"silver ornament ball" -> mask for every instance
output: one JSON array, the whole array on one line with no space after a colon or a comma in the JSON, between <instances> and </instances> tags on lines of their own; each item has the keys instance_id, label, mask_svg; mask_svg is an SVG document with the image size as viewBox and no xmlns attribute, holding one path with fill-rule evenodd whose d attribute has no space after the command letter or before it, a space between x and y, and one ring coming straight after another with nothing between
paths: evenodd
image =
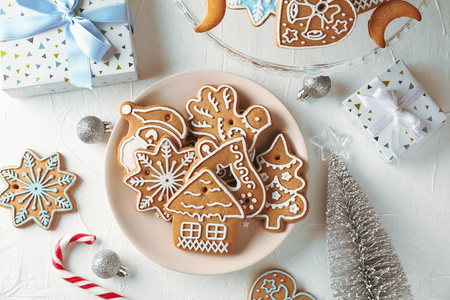
<instances>
[{"instance_id":1,"label":"silver ornament ball","mask_svg":"<svg viewBox=\"0 0 450 300\"><path fill-rule=\"evenodd\" d=\"M321 98L325 96L329 93L331 86L331 81L330 77L326 76L320 76L313 78L309 77L305 77L303 81L303 89L298 92L297 96L297 100L306 100L310 98L310 97L315 98Z\"/></svg>"},{"instance_id":2,"label":"silver ornament ball","mask_svg":"<svg viewBox=\"0 0 450 300\"><path fill-rule=\"evenodd\" d=\"M128 276L128 272L127 268L121 265L120 258L115 252L111 250L105 249L97 252L92 260L91 265L92 270L96 276L101 278L106 279L110 278L114 276L123 277Z\"/></svg>"},{"instance_id":3,"label":"silver ornament ball","mask_svg":"<svg viewBox=\"0 0 450 300\"><path fill-rule=\"evenodd\" d=\"M102 141L105 134L112 131L112 124L109 122L104 122L98 118L94 116L88 116L81 119L78 124L76 129L77 135L82 142L89 144L97 143Z\"/></svg>"}]
</instances>

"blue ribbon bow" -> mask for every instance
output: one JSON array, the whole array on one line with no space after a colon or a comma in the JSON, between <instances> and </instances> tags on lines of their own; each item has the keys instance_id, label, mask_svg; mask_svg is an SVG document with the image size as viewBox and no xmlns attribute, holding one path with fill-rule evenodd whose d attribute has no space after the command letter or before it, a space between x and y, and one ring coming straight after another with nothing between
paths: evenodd
<instances>
[{"instance_id":1,"label":"blue ribbon bow","mask_svg":"<svg viewBox=\"0 0 450 300\"><path fill-rule=\"evenodd\" d=\"M60 0L56 3L50 0L15 0L19 5L42 14L40 15L16 18L12 19L0 20L0 41L6 41L30 37L47 30L56 27L66 24L66 43L69 71L70 82L76 86L92 89L91 78L90 59L99 63L111 47L110 43L93 23L127 23L132 24L131 20L131 16L128 5L124 3L107 6L95 9L76 15L73 10L78 5L78 0Z\"/></svg>"}]
</instances>

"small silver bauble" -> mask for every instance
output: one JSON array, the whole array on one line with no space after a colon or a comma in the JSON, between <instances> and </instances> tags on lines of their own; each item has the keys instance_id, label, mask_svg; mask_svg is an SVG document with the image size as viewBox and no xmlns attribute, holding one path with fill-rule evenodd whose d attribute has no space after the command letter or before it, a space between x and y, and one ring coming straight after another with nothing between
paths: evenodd
<instances>
[{"instance_id":1,"label":"small silver bauble","mask_svg":"<svg viewBox=\"0 0 450 300\"><path fill-rule=\"evenodd\" d=\"M110 133L112 130L112 123L108 122L104 122L98 118L94 116L89 116L82 118L79 122L77 126L77 134L80 140L85 143L90 144L101 142L105 133Z\"/></svg>"},{"instance_id":2,"label":"small silver bauble","mask_svg":"<svg viewBox=\"0 0 450 300\"><path fill-rule=\"evenodd\" d=\"M310 98L310 97L315 98L321 98L325 96L329 93L331 86L331 81L330 77L326 76L320 76L313 78L309 77L305 77L303 81L303 89L298 92L297 96L297 100L306 100Z\"/></svg>"},{"instance_id":3,"label":"small silver bauble","mask_svg":"<svg viewBox=\"0 0 450 300\"><path fill-rule=\"evenodd\" d=\"M121 264L119 256L115 252L111 250L105 249L97 252L92 260L91 265L92 270L94 274L101 278L106 279L110 278L114 276L117 276L122 278L128 276L128 269Z\"/></svg>"}]
</instances>

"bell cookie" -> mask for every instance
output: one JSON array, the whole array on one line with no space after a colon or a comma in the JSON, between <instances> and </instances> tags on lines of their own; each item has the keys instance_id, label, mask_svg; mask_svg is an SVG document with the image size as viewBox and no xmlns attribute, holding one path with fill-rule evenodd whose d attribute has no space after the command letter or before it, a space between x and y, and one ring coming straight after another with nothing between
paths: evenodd
<instances>
[{"instance_id":1,"label":"bell cookie","mask_svg":"<svg viewBox=\"0 0 450 300\"><path fill-rule=\"evenodd\" d=\"M226 0L206 0L206 4L207 10L204 20L198 25L194 29L195 32L200 33L208 31L219 25L224 17L226 10Z\"/></svg>"},{"instance_id":2,"label":"bell cookie","mask_svg":"<svg viewBox=\"0 0 450 300\"><path fill-rule=\"evenodd\" d=\"M257 278L256 278L248 292L248 300L259 300L263 299L278 300L284 300L288 299L295 300L315 300L317 299L307 292L301 292L297 291L297 285L295 279L291 275L284 271L280 270L271 270L262 274Z\"/></svg>"},{"instance_id":3,"label":"bell cookie","mask_svg":"<svg viewBox=\"0 0 450 300\"><path fill-rule=\"evenodd\" d=\"M195 148L197 158L193 163L186 174L185 178L185 182L191 178L197 173L204 168L214 170L217 174L221 174L222 170L229 168L234 178L235 185L228 186L240 203L248 218L254 217L262 210L266 200L266 193L264 184L247 151L247 146L245 138L243 136L230 139L218 145L213 141L208 138L203 138L198 141Z\"/></svg>"},{"instance_id":4,"label":"bell cookie","mask_svg":"<svg viewBox=\"0 0 450 300\"><path fill-rule=\"evenodd\" d=\"M179 249L203 253L220 254L230 253L233 249L235 241L237 228L237 221L245 218L245 213L228 187L217 176L213 171L207 169L203 169L187 181L171 198L167 204L166 211L173 214L173 219L172 224L174 245Z\"/></svg>"},{"instance_id":5,"label":"bell cookie","mask_svg":"<svg viewBox=\"0 0 450 300\"><path fill-rule=\"evenodd\" d=\"M0 194L0 206L12 209L12 218L14 227L22 227L29 224L31 220L45 230L53 229L56 224L56 214L74 211L76 208L76 202L71 198L70 193L76 186L79 182L78 176L72 173L63 170L63 156L59 153L54 153L41 159L36 153L31 150L26 150L18 167L7 167L0 169L0 175L6 187Z\"/></svg>"},{"instance_id":6,"label":"bell cookie","mask_svg":"<svg viewBox=\"0 0 450 300\"><path fill-rule=\"evenodd\" d=\"M172 216L163 212L164 207L171 196L182 186L184 177L191 164L195 158L195 152L193 147L189 147L178 149L170 137L165 136L161 139L153 150L136 150L133 155L135 160L136 169L126 175L123 182L137 193L136 202L136 210L142 212L144 211L155 210L162 219L166 221L170 221Z\"/></svg>"},{"instance_id":7,"label":"bell cookie","mask_svg":"<svg viewBox=\"0 0 450 300\"><path fill-rule=\"evenodd\" d=\"M357 13L357 14L361 14L365 12L369 11L375 8L388 1L389 0L351 0L351 1L354 6Z\"/></svg>"},{"instance_id":8,"label":"bell cookie","mask_svg":"<svg viewBox=\"0 0 450 300\"><path fill-rule=\"evenodd\" d=\"M122 139L118 148L118 158L119 164L127 173L135 168L133 154L136 149L152 149L163 136L170 136L176 142L176 146L180 148L186 146L188 131L188 127L183 115L175 109L169 106L162 105L142 106L137 105L132 102L126 102L121 105L120 112L121 116L128 122L128 133Z\"/></svg>"},{"instance_id":9,"label":"bell cookie","mask_svg":"<svg viewBox=\"0 0 450 300\"><path fill-rule=\"evenodd\" d=\"M255 218L264 220L264 229L274 232L280 232L285 230L285 223L297 222L306 217L308 211L308 203L304 194L306 190L306 182L300 175L303 168L303 161L292 153L289 145L284 134L278 134L270 148L256 157L256 163L258 167L258 171L265 185L267 193L266 202L264 208Z\"/></svg>"},{"instance_id":10,"label":"bell cookie","mask_svg":"<svg viewBox=\"0 0 450 300\"><path fill-rule=\"evenodd\" d=\"M239 113L239 101L237 93L235 89L229 85L223 85L216 87L206 85L201 87L196 98L189 99L186 105L187 119L192 135L199 137L208 137L219 143L238 136L244 136L249 147L249 154L254 151L257 140L262 133L269 130L273 127L271 115L267 108L261 105L253 105L247 108L243 113Z\"/></svg>"},{"instance_id":11,"label":"bell cookie","mask_svg":"<svg viewBox=\"0 0 450 300\"><path fill-rule=\"evenodd\" d=\"M331 45L341 41L350 34L356 24L356 11L350 0L279 0L277 9L276 28L276 45L282 48L313 48Z\"/></svg>"},{"instance_id":12,"label":"bell cookie","mask_svg":"<svg viewBox=\"0 0 450 300\"><path fill-rule=\"evenodd\" d=\"M277 6L277 0L228 0L227 4L228 8L233 9L246 9L250 20L252 24L257 27L261 26L271 15L275 15Z\"/></svg>"},{"instance_id":13,"label":"bell cookie","mask_svg":"<svg viewBox=\"0 0 450 300\"><path fill-rule=\"evenodd\" d=\"M421 14L419 10L414 6L408 2L401 0L391 0L377 7L370 17L368 24L369 35L380 48L386 48L386 43L384 35L387 27L392 21L398 18L403 17L408 17L416 20L421 22Z\"/></svg>"}]
</instances>

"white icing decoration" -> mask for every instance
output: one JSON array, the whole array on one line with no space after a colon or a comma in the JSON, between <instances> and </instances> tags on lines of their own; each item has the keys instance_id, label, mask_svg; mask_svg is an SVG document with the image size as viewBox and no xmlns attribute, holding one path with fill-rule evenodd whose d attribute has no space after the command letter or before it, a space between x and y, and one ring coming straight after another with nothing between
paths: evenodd
<instances>
[{"instance_id":1,"label":"white icing decoration","mask_svg":"<svg viewBox=\"0 0 450 300\"><path fill-rule=\"evenodd\" d=\"M333 27L332 25L332 27L336 33L337 34L339 35L340 34L344 32L348 31L347 25L347 21L343 20L345 21L338 20L337 21ZM344 27L341 29L339 29L338 26L341 25Z\"/></svg>"},{"instance_id":2,"label":"white icing decoration","mask_svg":"<svg viewBox=\"0 0 450 300\"><path fill-rule=\"evenodd\" d=\"M263 173L260 173L261 178L263 181L267 181L269 178L268 174L265 172L261 172Z\"/></svg>"},{"instance_id":3,"label":"white icing decoration","mask_svg":"<svg viewBox=\"0 0 450 300\"><path fill-rule=\"evenodd\" d=\"M120 163L125 169L128 172L135 168L134 159L134 158L133 154L135 150L140 149L144 149L148 147L148 143L138 136L133 136L123 142L122 145L119 150L119 157Z\"/></svg>"},{"instance_id":4,"label":"white icing decoration","mask_svg":"<svg viewBox=\"0 0 450 300\"><path fill-rule=\"evenodd\" d=\"M150 130L145 134L145 138L148 139L152 139L150 140L157 141L158 139L158 134L156 130L152 129Z\"/></svg>"},{"instance_id":5,"label":"white icing decoration","mask_svg":"<svg viewBox=\"0 0 450 300\"><path fill-rule=\"evenodd\" d=\"M180 204L185 208L189 208L201 210L205 208L205 206L203 205L198 206L192 205L186 205L185 203L181 202Z\"/></svg>"},{"instance_id":6,"label":"white icing decoration","mask_svg":"<svg viewBox=\"0 0 450 300\"><path fill-rule=\"evenodd\" d=\"M213 181L208 181L200 179L199 181L202 183L207 184L211 184L212 182Z\"/></svg>"},{"instance_id":7,"label":"white icing decoration","mask_svg":"<svg viewBox=\"0 0 450 300\"><path fill-rule=\"evenodd\" d=\"M300 209L298 206L299 205L293 204L289 207L289 211L292 213L296 214Z\"/></svg>"},{"instance_id":8,"label":"white icing decoration","mask_svg":"<svg viewBox=\"0 0 450 300\"><path fill-rule=\"evenodd\" d=\"M219 188L214 188L209 190L211 192L219 192L222 190Z\"/></svg>"},{"instance_id":9,"label":"white icing decoration","mask_svg":"<svg viewBox=\"0 0 450 300\"><path fill-rule=\"evenodd\" d=\"M214 241L206 241L194 239L183 239L179 237L178 240L177 248L181 248L190 250L199 251L212 252L210 251L217 253L228 253L228 249L229 243L223 243L223 241L218 242Z\"/></svg>"},{"instance_id":10,"label":"white icing decoration","mask_svg":"<svg viewBox=\"0 0 450 300\"><path fill-rule=\"evenodd\" d=\"M271 198L271 199L275 200L279 200L279 199L281 196L278 191L274 191L273 193L272 191ZM266 204L268 204L267 202Z\"/></svg>"},{"instance_id":11,"label":"white icing decoration","mask_svg":"<svg viewBox=\"0 0 450 300\"><path fill-rule=\"evenodd\" d=\"M233 9L247 9L248 14L250 18L251 23L255 26L259 26L263 24L267 20L271 14L275 14L276 10L277 1L265 0L228 0L227 6Z\"/></svg>"},{"instance_id":12,"label":"white icing decoration","mask_svg":"<svg viewBox=\"0 0 450 300\"><path fill-rule=\"evenodd\" d=\"M201 108L197 108L199 107L196 105L193 106L193 107L195 111L202 115L212 119L214 118L209 112L209 110Z\"/></svg>"},{"instance_id":13,"label":"white icing decoration","mask_svg":"<svg viewBox=\"0 0 450 300\"><path fill-rule=\"evenodd\" d=\"M242 222L242 226L245 228L248 228L250 223L248 220L246 220Z\"/></svg>"},{"instance_id":14,"label":"white icing decoration","mask_svg":"<svg viewBox=\"0 0 450 300\"><path fill-rule=\"evenodd\" d=\"M185 195L190 195L195 197L199 197L203 194L199 193L195 193L188 191L184 192Z\"/></svg>"},{"instance_id":15,"label":"white icing decoration","mask_svg":"<svg viewBox=\"0 0 450 300\"><path fill-rule=\"evenodd\" d=\"M292 177L292 175L288 172L284 172L282 175L282 180L289 181L290 181L290 180Z\"/></svg>"},{"instance_id":16,"label":"white icing decoration","mask_svg":"<svg viewBox=\"0 0 450 300\"><path fill-rule=\"evenodd\" d=\"M231 207L232 203L225 204L220 202L216 202L212 203L207 203L207 206L210 207L218 206L227 207Z\"/></svg>"},{"instance_id":17,"label":"white icing decoration","mask_svg":"<svg viewBox=\"0 0 450 300\"><path fill-rule=\"evenodd\" d=\"M129 104L122 106L122 113L126 115L130 114L132 111L132 109L131 105L127 105Z\"/></svg>"},{"instance_id":18,"label":"white icing decoration","mask_svg":"<svg viewBox=\"0 0 450 300\"><path fill-rule=\"evenodd\" d=\"M209 241L210 240L214 240L212 241L218 240L222 241L226 239L227 235L227 227L223 224L208 223L206 227L206 235Z\"/></svg>"}]
</instances>

